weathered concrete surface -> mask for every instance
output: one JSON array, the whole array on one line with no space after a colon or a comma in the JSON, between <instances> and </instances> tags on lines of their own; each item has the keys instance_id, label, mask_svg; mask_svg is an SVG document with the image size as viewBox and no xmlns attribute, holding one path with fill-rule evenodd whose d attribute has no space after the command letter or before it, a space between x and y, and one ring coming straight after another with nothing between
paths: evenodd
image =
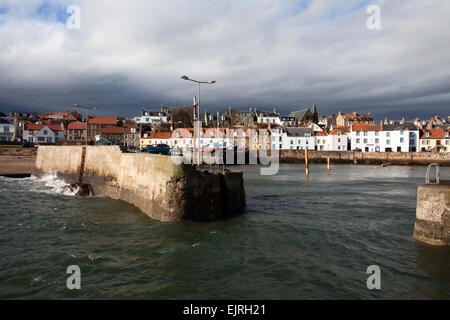
<instances>
[{"instance_id":1,"label":"weathered concrete surface","mask_svg":"<svg viewBox=\"0 0 450 320\"><path fill-rule=\"evenodd\" d=\"M405 153L395 152L367 152L345 151L310 151L309 149L308 156L310 163L326 163L328 156L332 163L346 163L369 164L381 164L404 165L427 165L431 163L437 163L442 166L450 166L450 153L425 153L419 152L415 153L403 152ZM304 163L304 150L280 150L280 163Z\"/></svg>"},{"instance_id":2,"label":"weathered concrete surface","mask_svg":"<svg viewBox=\"0 0 450 320\"><path fill-rule=\"evenodd\" d=\"M230 172L226 174L218 174L204 173L197 171L190 165L176 164L168 156L154 155L143 153L122 153L118 146L88 146L86 150L85 164L82 182L91 185L95 194L123 200L138 207L152 218L163 221L175 221L183 219L188 219L198 221L208 221L226 217L243 212L245 205L245 196L242 172ZM56 172L59 177L70 183L77 182L81 164L82 146L41 146L38 150L35 175L41 176L47 173Z\"/></svg>"},{"instance_id":3,"label":"weathered concrete surface","mask_svg":"<svg viewBox=\"0 0 450 320\"><path fill-rule=\"evenodd\" d=\"M426 184L418 188L415 229L414 234L414 238L423 242L434 245L450 245L450 182L446 182L439 184Z\"/></svg>"}]
</instances>

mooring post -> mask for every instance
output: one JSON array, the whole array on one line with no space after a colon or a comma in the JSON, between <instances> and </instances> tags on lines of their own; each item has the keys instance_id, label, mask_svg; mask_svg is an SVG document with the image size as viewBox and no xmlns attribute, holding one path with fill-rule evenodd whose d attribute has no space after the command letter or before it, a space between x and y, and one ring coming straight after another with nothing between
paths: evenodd
<instances>
[{"instance_id":1,"label":"mooring post","mask_svg":"<svg viewBox=\"0 0 450 320\"><path fill-rule=\"evenodd\" d=\"M306 176L309 176L309 170L308 155L308 148L306 148L305 151L305 166Z\"/></svg>"},{"instance_id":2,"label":"mooring post","mask_svg":"<svg viewBox=\"0 0 450 320\"><path fill-rule=\"evenodd\" d=\"M327 157L327 166L329 172L330 170L330 157Z\"/></svg>"}]
</instances>

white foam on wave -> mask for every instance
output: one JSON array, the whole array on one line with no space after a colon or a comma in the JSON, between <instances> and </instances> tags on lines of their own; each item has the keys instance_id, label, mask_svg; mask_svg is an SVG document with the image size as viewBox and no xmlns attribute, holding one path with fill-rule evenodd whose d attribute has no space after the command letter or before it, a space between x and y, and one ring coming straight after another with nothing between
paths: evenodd
<instances>
[{"instance_id":1,"label":"white foam on wave","mask_svg":"<svg viewBox=\"0 0 450 320\"><path fill-rule=\"evenodd\" d=\"M32 191L42 192L52 194L62 194L68 196L74 196L78 193L78 189L71 191L68 187L71 185L58 177L56 172L54 173L46 174L40 178L32 177L30 178L36 182L32 188Z\"/></svg>"}]
</instances>

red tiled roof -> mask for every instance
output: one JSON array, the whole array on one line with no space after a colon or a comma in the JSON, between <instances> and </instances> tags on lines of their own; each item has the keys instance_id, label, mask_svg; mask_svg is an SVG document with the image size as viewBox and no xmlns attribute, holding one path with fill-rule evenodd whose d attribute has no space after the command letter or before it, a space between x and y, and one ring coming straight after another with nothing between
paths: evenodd
<instances>
[{"instance_id":1,"label":"red tiled roof","mask_svg":"<svg viewBox=\"0 0 450 320\"><path fill-rule=\"evenodd\" d=\"M347 134L348 132L349 131L345 131L340 129L334 129L328 134L331 135L338 135L339 133L343 134Z\"/></svg>"},{"instance_id":2,"label":"red tiled roof","mask_svg":"<svg viewBox=\"0 0 450 320\"><path fill-rule=\"evenodd\" d=\"M445 138L444 130L439 128L437 129L427 129L421 130L420 135L420 139L441 139ZM428 131L430 134L427 138L426 134Z\"/></svg>"},{"instance_id":3,"label":"red tiled roof","mask_svg":"<svg viewBox=\"0 0 450 320\"><path fill-rule=\"evenodd\" d=\"M54 125L48 125L49 128L53 131L63 131L63 130L62 126Z\"/></svg>"},{"instance_id":4,"label":"red tiled roof","mask_svg":"<svg viewBox=\"0 0 450 320\"><path fill-rule=\"evenodd\" d=\"M39 131L45 127L47 126L47 127L53 131L61 131L63 130L61 126L55 125L37 124L25 124L25 130Z\"/></svg>"},{"instance_id":5,"label":"red tiled roof","mask_svg":"<svg viewBox=\"0 0 450 320\"><path fill-rule=\"evenodd\" d=\"M381 127L380 125L370 124L360 123L356 123L352 125L352 131L381 131Z\"/></svg>"},{"instance_id":6,"label":"red tiled roof","mask_svg":"<svg viewBox=\"0 0 450 320\"><path fill-rule=\"evenodd\" d=\"M142 139L170 139L171 137L171 133L169 132L156 132L152 131L148 133L148 137Z\"/></svg>"},{"instance_id":7,"label":"red tiled roof","mask_svg":"<svg viewBox=\"0 0 450 320\"><path fill-rule=\"evenodd\" d=\"M62 120L69 121L77 121L77 120L71 113L67 112L46 112L44 116L42 116L43 119L54 120L59 120L64 121ZM52 118L50 117L51 115L62 116L62 118Z\"/></svg>"},{"instance_id":8,"label":"red tiled roof","mask_svg":"<svg viewBox=\"0 0 450 320\"><path fill-rule=\"evenodd\" d=\"M42 129L45 125L43 124L30 124L26 123L25 126L25 130L31 130L36 131L36 130L38 131Z\"/></svg>"},{"instance_id":9,"label":"red tiled roof","mask_svg":"<svg viewBox=\"0 0 450 320\"><path fill-rule=\"evenodd\" d=\"M335 125L334 130L339 130L343 132L348 133L350 132L350 126L336 126Z\"/></svg>"},{"instance_id":10,"label":"red tiled roof","mask_svg":"<svg viewBox=\"0 0 450 320\"><path fill-rule=\"evenodd\" d=\"M372 118L369 114L363 115L365 114L342 114L343 117L345 117L353 119L372 119Z\"/></svg>"},{"instance_id":11,"label":"red tiled roof","mask_svg":"<svg viewBox=\"0 0 450 320\"><path fill-rule=\"evenodd\" d=\"M319 131L314 134L317 136L327 136L327 133L323 131Z\"/></svg>"},{"instance_id":12,"label":"red tiled roof","mask_svg":"<svg viewBox=\"0 0 450 320\"><path fill-rule=\"evenodd\" d=\"M86 130L86 123L84 122L72 122L67 125L67 129L72 130Z\"/></svg>"},{"instance_id":13,"label":"red tiled roof","mask_svg":"<svg viewBox=\"0 0 450 320\"><path fill-rule=\"evenodd\" d=\"M117 118L113 117L90 117L88 122L89 124L108 125L116 125L117 123Z\"/></svg>"},{"instance_id":14,"label":"red tiled roof","mask_svg":"<svg viewBox=\"0 0 450 320\"><path fill-rule=\"evenodd\" d=\"M122 127L103 127L105 128L101 128L101 133L106 134L124 134L124 128Z\"/></svg>"}]
</instances>

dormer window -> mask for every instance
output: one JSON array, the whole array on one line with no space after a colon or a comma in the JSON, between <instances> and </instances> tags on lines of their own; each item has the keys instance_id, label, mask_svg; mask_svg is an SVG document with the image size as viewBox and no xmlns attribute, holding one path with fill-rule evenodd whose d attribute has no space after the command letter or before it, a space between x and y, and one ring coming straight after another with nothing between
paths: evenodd
<instances>
[{"instance_id":1,"label":"dormer window","mask_svg":"<svg viewBox=\"0 0 450 320\"><path fill-rule=\"evenodd\" d=\"M430 133L428 132L426 132L426 137L430 137Z\"/></svg>"}]
</instances>

